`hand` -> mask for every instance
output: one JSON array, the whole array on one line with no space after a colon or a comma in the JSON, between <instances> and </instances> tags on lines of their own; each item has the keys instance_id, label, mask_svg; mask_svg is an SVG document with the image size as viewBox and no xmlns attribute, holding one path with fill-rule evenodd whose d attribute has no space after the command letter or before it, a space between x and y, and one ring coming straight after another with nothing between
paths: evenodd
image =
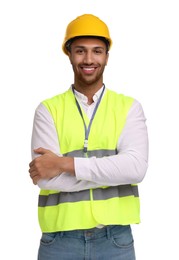
<instances>
[{"instance_id":1,"label":"hand","mask_svg":"<svg viewBox=\"0 0 179 260\"><path fill-rule=\"evenodd\" d=\"M60 157L55 154L49 150L42 148L37 148L39 149L35 149L34 152L41 155L30 162L29 166L30 168L29 170L30 176L34 184L37 184L38 180L43 179L49 179L54 177L63 172L60 170L59 161L59 160L64 157Z\"/></svg>"}]
</instances>

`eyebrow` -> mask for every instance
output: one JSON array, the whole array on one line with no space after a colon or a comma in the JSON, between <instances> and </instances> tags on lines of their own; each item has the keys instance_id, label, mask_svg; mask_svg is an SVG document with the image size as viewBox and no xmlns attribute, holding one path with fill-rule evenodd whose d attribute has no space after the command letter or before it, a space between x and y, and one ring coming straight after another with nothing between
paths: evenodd
<instances>
[{"instance_id":1,"label":"eyebrow","mask_svg":"<svg viewBox=\"0 0 179 260\"><path fill-rule=\"evenodd\" d=\"M92 47L92 49L106 49L104 47L100 46L96 46ZM86 46L80 45L76 45L78 46L74 46L74 48L79 48L86 49Z\"/></svg>"}]
</instances>

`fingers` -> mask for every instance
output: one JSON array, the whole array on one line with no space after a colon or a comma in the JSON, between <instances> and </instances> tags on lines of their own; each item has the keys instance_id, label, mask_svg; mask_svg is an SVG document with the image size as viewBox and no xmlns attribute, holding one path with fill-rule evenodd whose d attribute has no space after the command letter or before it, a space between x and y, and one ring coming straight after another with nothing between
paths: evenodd
<instances>
[{"instance_id":1,"label":"fingers","mask_svg":"<svg viewBox=\"0 0 179 260\"><path fill-rule=\"evenodd\" d=\"M35 166L36 162L38 162L39 158L38 160L38 157L36 158L29 163L29 167L31 168Z\"/></svg>"},{"instance_id":2,"label":"fingers","mask_svg":"<svg viewBox=\"0 0 179 260\"><path fill-rule=\"evenodd\" d=\"M33 184L36 185L37 183L40 179L38 175L36 177L35 175L32 179Z\"/></svg>"},{"instance_id":3,"label":"fingers","mask_svg":"<svg viewBox=\"0 0 179 260\"><path fill-rule=\"evenodd\" d=\"M40 177L38 173L35 169L33 165L32 168L31 166L29 170L30 176L34 184L36 185L38 181L40 178Z\"/></svg>"},{"instance_id":4,"label":"fingers","mask_svg":"<svg viewBox=\"0 0 179 260\"><path fill-rule=\"evenodd\" d=\"M40 179L39 172L36 166L35 160L39 159L37 158L35 159L29 163L29 173L32 180L34 184L37 184L37 181Z\"/></svg>"},{"instance_id":5,"label":"fingers","mask_svg":"<svg viewBox=\"0 0 179 260\"><path fill-rule=\"evenodd\" d=\"M36 185L38 181L40 178L40 176L36 166L36 162L38 161L38 158L37 158L33 160L29 163L29 173L34 185ZM41 147L40 147L36 149L34 149L35 154L36 153L42 155L50 151Z\"/></svg>"},{"instance_id":6,"label":"fingers","mask_svg":"<svg viewBox=\"0 0 179 260\"><path fill-rule=\"evenodd\" d=\"M34 161L31 161L29 164L30 169L34 164Z\"/></svg>"},{"instance_id":7,"label":"fingers","mask_svg":"<svg viewBox=\"0 0 179 260\"><path fill-rule=\"evenodd\" d=\"M40 147L36 149L34 149L34 151L35 153L43 155L46 153L49 153L50 151L44 148ZM29 165L30 168L34 166L36 160L39 160L36 158L30 162Z\"/></svg>"},{"instance_id":8,"label":"fingers","mask_svg":"<svg viewBox=\"0 0 179 260\"><path fill-rule=\"evenodd\" d=\"M34 168L35 167L30 167L29 171L30 175L30 176L32 179L39 174L37 172Z\"/></svg>"},{"instance_id":9,"label":"fingers","mask_svg":"<svg viewBox=\"0 0 179 260\"><path fill-rule=\"evenodd\" d=\"M49 150L48 150L44 148L40 147L36 149L34 149L34 151L35 153L40 155L42 156L38 156L33 160L29 163L29 170L30 176L34 184L37 184L37 181L44 178L50 178L56 176L59 172L59 170L56 165L57 165L56 160L60 158L55 154Z\"/></svg>"},{"instance_id":10,"label":"fingers","mask_svg":"<svg viewBox=\"0 0 179 260\"><path fill-rule=\"evenodd\" d=\"M41 147L40 147L36 149L34 149L34 151L35 153L43 155L43 154L48 153L49 153L49 150Z\"/></svg>"}]
</instances>

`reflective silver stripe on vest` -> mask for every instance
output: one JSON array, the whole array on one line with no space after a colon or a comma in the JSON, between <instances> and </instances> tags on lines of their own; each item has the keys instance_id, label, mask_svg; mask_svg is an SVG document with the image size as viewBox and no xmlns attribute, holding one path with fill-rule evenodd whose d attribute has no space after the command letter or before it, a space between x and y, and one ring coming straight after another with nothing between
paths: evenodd
<instances>
[{"instance_id":1,"label":"reflective silver stripe on vest","mask_svg":"<svg viewBox=\"0 0 179 260\"><path fill-rule=\"evenodd\" d=\"M90 149L87 153L88 157L90 157L94 156L98 158L101 158L105 156L110 156L115 155L117 154L117 150L99 149L101 150L94 150L90 151ZM65 156L80 157L86 157L86 155L84 155L84 151L82 150L77 150L73 151L63 154Z\"/></svg>"},{"instance_id":2,"label":"reflective silver stripe on vest","mask_svg":"<svg viewBox=\"0 0 179 260\"><path fill-rule=\"evenodd\" d=\"M90 201L90 191L88 190L82 190L84 191L74 192L61 192L53 194L45 195L39 195L39 207L52 206L54 206L62 203L75 202L86 201ZM93 189L93 200L105 200L116 197L123 197L130 196L139 197L138 191L138 187L137 186L125 185L119 185L121 186L117 186L105 188L101 188Z\"/></svg>"}]
</instances>

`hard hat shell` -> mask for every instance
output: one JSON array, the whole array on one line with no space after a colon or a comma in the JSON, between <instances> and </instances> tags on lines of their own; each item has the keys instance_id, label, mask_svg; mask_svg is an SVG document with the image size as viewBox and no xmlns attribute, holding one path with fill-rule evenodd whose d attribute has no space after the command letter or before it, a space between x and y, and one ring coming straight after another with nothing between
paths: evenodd
<instances>
[{"instance_id":1,"label":"hard hat shell","mask_svg":"<svg viewBox=\"0 0 179 260\"><path fill-rule=\"evenodd\" d=\"M111 47L112 43L112 41L110 37L109 30L106 24L96 16L95 16L91 14L84 14L80 16L79 16L68 24L66 31L65 37L62 45L62 49L67 56L68 54L68 52L66 48L66 44L69 40L74 38L76 37L87 36L91 36L102 37L106 39L109 43L109 48Z\"/></svg>"}]
</instances>

